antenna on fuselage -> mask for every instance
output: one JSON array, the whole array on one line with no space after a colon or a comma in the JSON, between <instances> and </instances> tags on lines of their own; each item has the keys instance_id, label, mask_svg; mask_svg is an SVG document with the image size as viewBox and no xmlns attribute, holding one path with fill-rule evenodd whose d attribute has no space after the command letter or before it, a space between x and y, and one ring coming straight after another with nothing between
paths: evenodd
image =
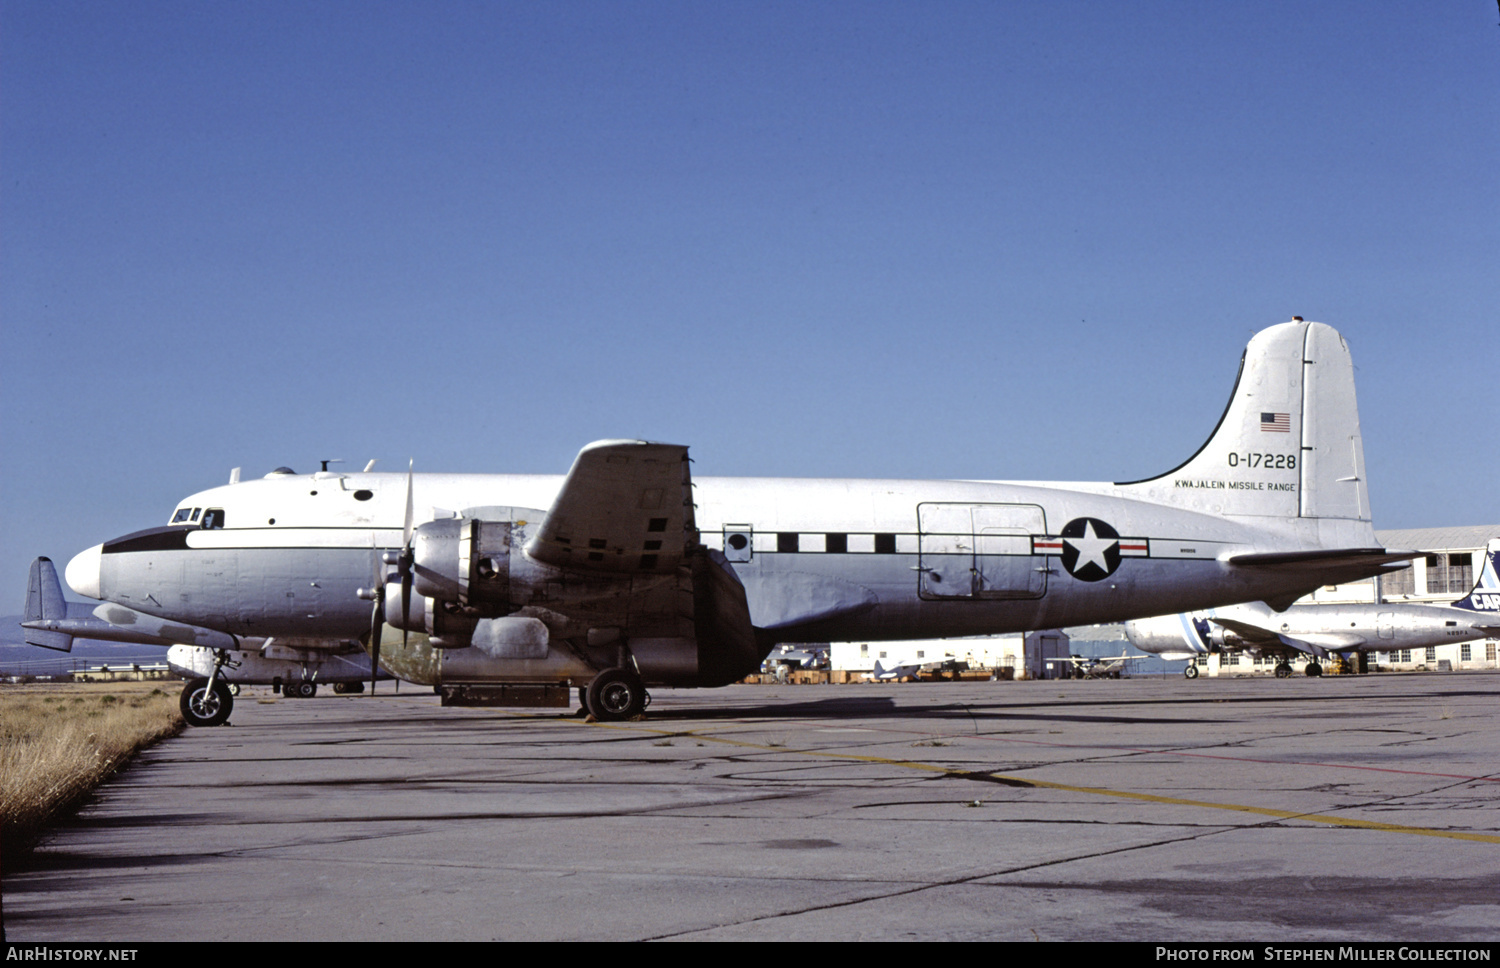
<instances>
[{"instance_id":1,"label":"antenna on fuselage","mask_svg":"<svg viewBox=\"0 0 1500 968\"><path fill-rule=\"evenodd\" d=\"M331 463L339 463L344 462L343 459L325 459L320 461L321 469L320 473L328 473L328 465Z\"/></svg>"},{"instance_id":2,"label":"antenna on fuselage","mask_svg":"<svg viewBox=\"0 0 1500 968\"><path fill-rule=\"evenodd\" d=\"M240 483L241 472L242 468L237 466L232 469L230 475L228 484L232 485Z\"/></svg>"},{"instance_id":3,"label":"antenna on fuselage","mask_svg":"<svg viewBox=\"0 0 1500 968\"><path fill-rule=\"evenodd\" d=\"M361 473L370 473L379 459L370 459Z\"/></svg>"}]
</instances>

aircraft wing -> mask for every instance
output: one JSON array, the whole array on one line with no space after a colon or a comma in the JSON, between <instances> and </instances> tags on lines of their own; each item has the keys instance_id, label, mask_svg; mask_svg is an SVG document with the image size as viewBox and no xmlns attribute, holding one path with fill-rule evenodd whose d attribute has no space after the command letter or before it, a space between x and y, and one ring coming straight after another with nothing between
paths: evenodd
<instances>
[{"instance_id":1,"label":"aircraft wing","mask_svg":"<svg viewBox=\"0 0 1500 968\"><path fill-rule=\"evenodd\" d=\"M696 540L687 446L620 440L591 443L579 453L555 500L534 536L526 543L525 552L540 562L569 569L611 573L669 573L684 561L689 543Z\"/></svg>"},{"instance_id":2,"label":"aircraft wing","mask_svg":"<svg viewBox=\"0 0 1500 968\"><path fill-rule=\"evenodd\" d=\"M1331 652L1359 649L1366 641L1365 637L1354 633L1321 632L1291 636L1245 622L1215 617L1210 617L1210 621L1240 636L1249 646L1258 647L1279 645L1324 659Z\"/></svg>"},{"instance_id":3,"label":"aircraft wing","mask_svg":"<svg viewBox=\"0 0 1500 968\"><path fill-rule=\"evenodd\" d=\"M1210 616L1209 621L1234 633L1251 645L1275 645L1280 644L1280 635L1274 631L1241 621Z\"/></svg>"},{"instance_id":4,"label":"aircraft wing","mask_svg":"<svg viewBox=\"0 0 1500 968\"><path fill-rule=\"evenodd\" d=\"M184 644L226 649L238 648L235 639L229 634L154 616L114 603L107 602L94 609L95 620L91 620L90 630L72 633L83 636L116 641L158 644Z\"/></svg>"}]
</instances>

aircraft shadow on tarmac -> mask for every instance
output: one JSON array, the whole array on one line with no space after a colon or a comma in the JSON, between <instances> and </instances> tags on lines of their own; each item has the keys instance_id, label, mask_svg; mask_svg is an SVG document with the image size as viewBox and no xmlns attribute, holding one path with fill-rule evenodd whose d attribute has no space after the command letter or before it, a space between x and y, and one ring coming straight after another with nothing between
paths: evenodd
<instances>
[{"instance_id":1,"label":"aircraft shadow on tarmac","mask_svg":"<svg viewBox=\"0 0 1500 968\"><path fill-rule=\"evenodd\" d=\"M806 718L829 719L947 719L967 721L1024 720L1153 724L1161 723L1186 724L1216 720L1169 717L1071 713L1059 710L1068 705L1096 707L1102 704L1096 700L1021 704L1027 711L1019 711L1018 704L1002 702L958 703L936 707L922 705L900 706L889 696L854 696L767 704L706 705L700 708L669 707L647 710L645 721L663 723L682 721L729 720L745 718L786 719Z\"/></svg>"}]
</instances>

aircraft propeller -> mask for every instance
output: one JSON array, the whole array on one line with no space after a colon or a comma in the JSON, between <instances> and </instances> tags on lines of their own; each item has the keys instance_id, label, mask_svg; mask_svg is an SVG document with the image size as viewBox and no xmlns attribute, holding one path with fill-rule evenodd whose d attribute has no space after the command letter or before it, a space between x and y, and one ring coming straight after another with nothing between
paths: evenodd
<instances>
[{"instance_id":1,"label":"aircraft propeller","mask_svg":"<svg viewBox=\"0 0 1500 968\"><path fill-rule=\"evenodd\" d=\"M413 526L414 513L412 485L413 481L413 462L409 462L406 492L405 513L403 533L403 547L397 562L401 582L402 596L402 642L404 651L407 644L409 631L409 618L413 580L414 551L413 546L414 531Z\"/></svg>"},{"instance_id":2,"label":"aircraft propeller","mask_svg":"<svg viewBox=\"0 0 1500 968\"><path fill-rule=\"evenodd\" d=\"M373 599L374 605L372 612L370 645L371 651L371 679L370 696L374 695L376 682L378 678L380 643L383 636L384 614L384 577L381 566L381 555L376 546L376 540L372 533L371 541L372 561L374 582L369 592L369 597Z\"/></svg>"},{"instance_id":3,"label":"aircraft propeller","mask_svg":"<svg viewBox=\"0 0 1500 968\"><path fill-rule=\"evenodd\" d=\"M371 623L371 694L373 697L379 672L379 656L383 633L387 575L382 574L381 563L396 565L401 581L403 650L407 643L413 575L414 549L413 461L409 463L406 493L402 551L397 554L377 554L372 536L372 554L375 580L369 596L374 602Z\"/></svg>"}]
</instances>

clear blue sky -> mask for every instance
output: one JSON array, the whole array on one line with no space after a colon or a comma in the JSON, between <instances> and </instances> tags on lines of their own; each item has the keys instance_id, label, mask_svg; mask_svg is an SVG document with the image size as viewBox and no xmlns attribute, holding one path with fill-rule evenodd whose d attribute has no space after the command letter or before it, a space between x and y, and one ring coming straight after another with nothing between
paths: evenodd
<instances>
[{"instance_id":1,"label":"clear blue sky","mask_svg":"<svg viewBox=\"0 0 1500 968\"><path fill-rule=\"evenodd\" d=\"M62 561L97 541L164 522L180 495L284 464L307 472L323 457L427 470L561 472L591 439L637 436L692 445L698 474L1126 480L1168 470L1197 448L1219 417L1248 337L1295 314L1336 325L1353 345L1377 528L1495 523L1500 328L1500 28L1494 2L583 3L84 3L0 1L0 414L0 591L20 606L28 560L41 553Z\"/></svg>"}]
</instances>

